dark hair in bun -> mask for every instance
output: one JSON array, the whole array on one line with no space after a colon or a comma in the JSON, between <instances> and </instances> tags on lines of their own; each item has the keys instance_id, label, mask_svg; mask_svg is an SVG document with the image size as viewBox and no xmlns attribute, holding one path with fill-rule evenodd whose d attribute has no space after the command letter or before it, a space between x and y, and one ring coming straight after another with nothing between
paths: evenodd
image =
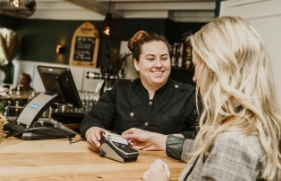
<instances>
[{"instance_id":1,"label":"dark hair in bun","mask_svg":"<svg viewBox=\"0 0 281 181\"><path fill-rule=\"evenodd\" d=\"M141 48L144 43L155 41L161 41L166 44L170 54L170 47L168 42L165 37L157 34L156 33L150 34L145 31L141 30L141 31L136 32L132 38L130 38L127 45L129 49L132 53L134 59L135 58L138 62L141 52Z\"/></svg>"}]
</instances>

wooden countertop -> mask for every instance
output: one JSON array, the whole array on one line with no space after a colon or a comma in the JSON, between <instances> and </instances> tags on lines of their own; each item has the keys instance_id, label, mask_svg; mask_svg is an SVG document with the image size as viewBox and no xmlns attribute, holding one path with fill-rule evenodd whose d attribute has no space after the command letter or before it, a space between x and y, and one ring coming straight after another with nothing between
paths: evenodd
<instances>
[{"instance_id":1,"label":"wooden countertop","mask_svg":"<svg viewBox=\"0 0 281 181\"><path fill-rule=\"evenodd\" d=\"M81 181L86 180L113 180L126 181L141 180L142 175L157 158L162 160L168 163L171 173L171 179L176 181L186 164L168 157L163 151L139 151L140 154L137 160L133 162L121 163L101 156L97 153L92 151L88 148L88 144L84 141L80 141L71 145L67 139L37 140L29 140L27 141L11 137L7 139L2 137L0 140L0 174L1 180L38 180L43 181L58 180L77 180Z\"/></svg>"}]
</instances>

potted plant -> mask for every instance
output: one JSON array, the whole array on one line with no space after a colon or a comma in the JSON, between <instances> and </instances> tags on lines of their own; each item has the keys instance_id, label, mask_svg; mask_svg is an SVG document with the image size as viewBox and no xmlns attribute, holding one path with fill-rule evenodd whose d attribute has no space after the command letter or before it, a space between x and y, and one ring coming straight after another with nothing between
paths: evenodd
<instances>
[{"instance_id":1,"label":"potted plant","mask_svg":"<svg viewBox=\"0 0 281 181\"><path fill-rule=\"evenodd\" d=\"M128 53L120 54L119 53L118 49L112 49L109 51L111 51L109 55L107 56L107 60L105 66L101 66L101 73L102 73L105 80L103 88L103 91L105 91L109 89L114 85L116 80L119 79L123 79L125 75L125 68L127 63L126 58L132 54Z\"/></svg>"},{"instance_id":2,"label":"potted plant","mask_svg":"<svg viewBox=\"0 0 281 181\"><path fill-rule=\"evenodd\" d=\"M2 70L4 72L5 76L3 83L13 83L14 67L13 63L12 62L15 57L18 53L20 49L20 45L21 43L19 38L18 37L16 32L12 32L11 34L7 36L2 36L4 35L0 34L0 40L2 49L6 59L8 63L4 64L2 63L5 61L1 62L0 63L0 70Z\"/></svg>"}]
</instances>

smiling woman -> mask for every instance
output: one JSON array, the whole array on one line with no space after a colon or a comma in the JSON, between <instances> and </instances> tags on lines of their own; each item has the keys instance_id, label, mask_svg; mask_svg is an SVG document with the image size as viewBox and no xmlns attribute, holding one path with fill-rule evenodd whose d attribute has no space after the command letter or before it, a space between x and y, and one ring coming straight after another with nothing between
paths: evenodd
<instances>
[{"instance_id":1,"label":"smiling woman","mask_svg":"<svg viewBox=\"0 0 281 181\"><path fill-rule=\"evenodd\" d=\"M171 65L169 53L169 44L164 37L156 34L151 34L151 35L144 31L138 31L134 36L134 37L130 39L128 43L128 47L133 53L134 66L139 73L141 81L143 85L147 90L149 94L149 99L153 99L156 90L163 86L167 81L171 70Z\"/></svg>"},{"instance_id":2,"label":"smiling woman","mask_svg":"<svg viewBox=\"0 0 281 181\"><path fill-rule=\"evenodd\" d=\"M133 80L118 80L111 90L106 91L102 96L97 103L84 118L80 127L80 133L86 137L88 142L99 147L100 133L108 131L113 131L119 134L130 128L135 127L163 134L176 134L179 136L193 139L196 134L196 127L195 125L198 113L195 106L195 91L194 87L188 84L178 82L168 77L171 70L169 44L163 36L156 34L150 34L144 31L138 31L128 42L128 49L132 52L135 69L139 72L140 78ZM160 149L150 145L142 145L137 149L150 150L155 150Z\"/></svg>"}]
</instances>

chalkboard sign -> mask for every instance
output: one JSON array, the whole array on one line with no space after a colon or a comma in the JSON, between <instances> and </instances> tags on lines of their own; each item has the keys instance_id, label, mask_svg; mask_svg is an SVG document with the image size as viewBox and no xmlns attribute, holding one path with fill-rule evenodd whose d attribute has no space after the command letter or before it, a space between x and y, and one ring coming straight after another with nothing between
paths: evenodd
<instances>
[{"instance_id":1,"label":"chalkboard sign","mask_svg":"<svg viewBox=\"0 0 281 181\"><path fill-rule=\"evenodd\" d=\"M75 42L74 56L73 59L75 60L92 61L93 54L95 43L95 38L93 37L87 37L77 36Z\"/></svg>"},{"instance_id":2,"label":"chalkboard sign","mask_svg":"<svg viewBox=\"0 0 281 181\"><path fill-rule=\"evenodd\" d=\"M97 61L99 45L99 35L98 31L93 24L89 22L85 22L76 29L73 35L71 45L71 49L69 59L69 65L82 66L96 67L97 65Z\"/></svg>"}]
</instances>

